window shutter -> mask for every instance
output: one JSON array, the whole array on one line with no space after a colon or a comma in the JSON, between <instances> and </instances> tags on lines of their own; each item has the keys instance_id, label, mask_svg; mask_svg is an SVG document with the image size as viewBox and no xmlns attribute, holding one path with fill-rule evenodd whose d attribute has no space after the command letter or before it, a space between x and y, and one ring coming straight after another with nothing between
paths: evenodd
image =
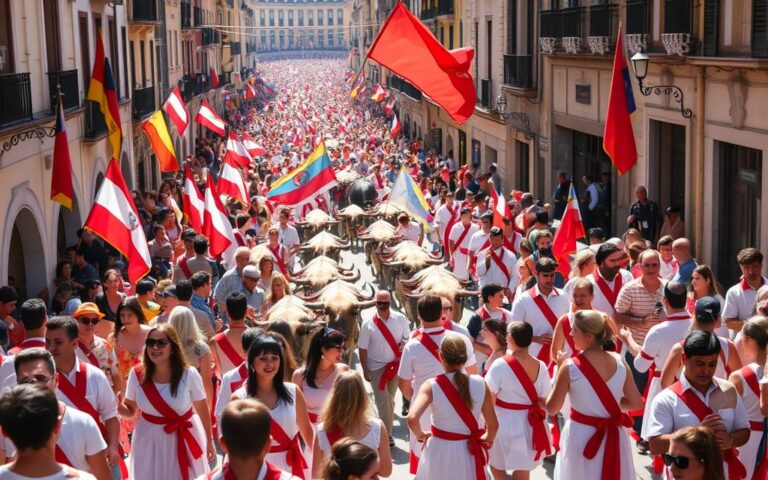
<instances>
[{"instance_id":1,"label":"window shutter","mask_svg":"<svg viewBox=\"0 0 768 480\"><path fill-rule=\"evenodd\" d=\"M704 15L703 48L703 55L708 56L716 56L718 48L719 6L719 0L704 0Z\"/></svg>"},{"instance_id":2,"label":"window shutter","mask_svg":"<svg viewBox=\"0 0 768 480\"><path fill-rule=\"evenodd\" d=\"M517 0L507 0L507 45L506 54L513 54L517 53L516 37L516 33L518 29L517 20Z\"/></svg>"},{"instance_id":3,"label":"window shutter","mask_svg":"<svg viewBox=\"0 0 768 480\"><path fill-rule=\"evenodd\" d=\"M752 25L752 53L753 57L768 57L768 0L753 0Z\"/></svg>"}]
</instances>

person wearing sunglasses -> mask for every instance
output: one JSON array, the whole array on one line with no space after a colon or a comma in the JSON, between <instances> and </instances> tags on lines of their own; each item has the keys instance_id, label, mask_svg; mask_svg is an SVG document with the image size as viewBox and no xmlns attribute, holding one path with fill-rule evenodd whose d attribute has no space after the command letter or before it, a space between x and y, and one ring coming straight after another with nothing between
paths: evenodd
<instances>
[{"instance_id":1,"label":"person wearing sunglasses","mask_svg":"<svg viewBox=\"0 0 768 480\"><path fill-rule=\"evenodd\" d=\"M646 433L649 441L651 455L660 455L669 451L672 434L683 427L699 425L711 428L717 437L717 442L723 454L724 467L728 473L728 478L745 478L746 470L739 458L736 450L748 441L750 434L749 423L742 400L732 383L715 377L715 371L718 364L721 344L717 337L712 331L692 331L686 338L683 345L683 361L685 369L679 381L666 388L655 397L650 407L650 419Z\"/></svg>"},{"instance_id":2,"label":"person wearing sunglasses","mask_svg":"<svg viewBox=\"0 0 768 480\"><path fill-rule=\"evenodd\" d=\"M210 463L216 456L213 440L210 417L202 378L196 369L188 365L176 330L171 324L161 324L151 329L147 336L142 357L142 366L134 368L130 372L124 398L118 406L121 415L134 417L139 409L141 413L136 422L128 464L130 478L141 479L174 479L189 480L208 473Z\"/></svg>"},{"instance_id":3,"label":"person wearing sunglasses","mask_svg":"<svg viewBox=\"0 0 768 480\"><path fill-rule=\"evenodd\" d=\"M342 333L330 327L321 327L312 335L304 366L294 372L293 381L299 388L304 395L310 419L313 423L317 422L338 374L349 370L348 366L342 362L342 357L345 339Z\"/></svg>"},{"instance_id":4,"label":"person wearing sunglasses","mask_svg":"<svg viewBox=\"0 0 768 480\"><path fill-rule=\"evenodd\" d=\"M673 478L677 480L726 480L723 468L722 456L715 433L709 428L701 426L693 426L680 429L673 434L670 439L670 445L667 453L662 454L663 461L668 468ZM748 475L747 479L753 478Z\"/></svg>"},{"instance_id":5,"label":"person wearing sunglasses","mask_svg":"<svg viewBox=\"0 0 768 480\"><path fill-rule=\"evenodd\" d=\"M95 421L90 415L59 400L58 404L61 422L56 441L57 461L76 469L88 472L100 480L111 480L112 476L107 461L107 445L103 438ZM15 369L19 385L27 385L36 384L44 386L55 394L59 383L54 359L51 353L41 348L31 348L23 351L16 355L12 364ZM6 444L6 457L16 456L15 447L11 444Z\"/></svg>"},{"instance_id":6,"label":"person wearing sunglasses","mask_svg":"<svg viewBox=\"0 0 768 480\"><path fill-rule=\"evenodd\" d=\"M119 388L120 380L117 365L117 361L112 344L105 339L95 334L97 326L103 321L104 314L100 312L97 305L91 302L87 302L80 305L72 317L77 321L78 337L75 343L75 353L80 362L86 362L102 370L105 374L110 384L113 389Z\"/></svg>"}]
</instances>

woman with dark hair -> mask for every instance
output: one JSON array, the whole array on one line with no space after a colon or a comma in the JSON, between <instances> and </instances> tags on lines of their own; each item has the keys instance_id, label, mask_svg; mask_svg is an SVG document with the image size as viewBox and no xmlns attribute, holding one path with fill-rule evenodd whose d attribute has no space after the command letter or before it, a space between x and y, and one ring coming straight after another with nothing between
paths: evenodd
<instances>
[{"instance_id":1,"label":"woman with dark hair","mask_svg":"<svg viewBox=\"0 0 768 480\"><path fill-rule=\"evenodd\" d=\"M296 370L298 366L297 362L291 347L290 343L283 334L276 330L268 329L264 333L278 341L283 349L284 365L285 365L283 377L286 382L292 382L293 374Z\"/></svg>"},{"instance_id":2,"label":"woman with dark hair","mask_svg":"<svg viewBox=\"0 0 768 480\"><path fill-rule=\"evenodd\" d=\"M100 311L104 316L96 331L96 335L106 339L113 331L113 327L117 317L117 309L126 296L122 291L122 277L120 273L117 269L108 269L103 276L103 293L97 296L94 300Z\"/></svg>"},{"instance_id":3,"label":"woman with dark hair","mask_svg":"<svg viewBox=\"0 0 768 480\"><path fill-rule=\"evenodd\" d=\"M151 480L176 479L189 480L208 473L208 463L216 457L210 421L202 378L195 368L187 364L178 334L171 324L161 324L149 330L141 364L130 371L124 399L120 406L121 414L130 417L141 411L132 439L133 448L128 463L130 478Z\"/></svg>"},{"instance_id":4,"label":"woman with dark hair","mask_svg":"<svg viewBox=\"0 0 768 480\"><path fill-rule=\"evenodd\" d=\"M72 282L72 272L73 264L69 259L65 259L58 262L56 266L55 272L55 276L54 285L58 287L59 284L66 282Z\"/></svg>"},{"instance_id":5,"label":"woman with dark hair","mask_svg":"<svg viewBox=\"0 0 768 480\"><path fill-rule=\"evenodd\" d=\"M417 440L425 443L421 454L415 479L431 479L448 478L484 480L488 478L486 450L492 445L498 429L498 422L488 386L480 375L468 375L462 370L468 359L467 347L464 338L453 336L442 339L439 351L442 365L446 373L440 375L423 383L412 403L407 419L407 424ZM420 419L431 406L431 432L423 432ZM485 428L480 428L481 414L485 421Z\"/></svg>"},{"instance_id":6,"label":"woman with dark hair","mask_svg":"<svg viewBox=\"0 0 768 480\"><path fill-rule=\"evenodd\" d=\"M502 319L489 319L484 321L481 328L482 342L490 348L492 353L486 360L483 367L482 376L485 376L488 370L496 359L503 357L506 352L506 322Z\"/></svg>"},{"instance_id":7,"label":"woman with dark hair","mask_svg":"<svg viewBox=\"0 0 768 480\"><path fill-rule=\"evenodd\" d=\"M696 267L693 271L691 277L690 291L686 305L689 314L693 316L695 312L695 304L697 300L706 296L710 296L716 299L720 305L720 311L724 306L724 300L720 291L713 272L711 268L707 265L702 264ZM722 337L729 337L729 332L728 327L723 324L715 330L716 334Z\"/></svg>"},{"instance_id":8,"label":"woman with dark hair","mask_svg":"<svg viewBox=\"0 0 768 480\"><path fill-rule=\"evenodd\" d=\"M326 326L318 329L312 336L304 365L294 373L293 381L302 391L306 399L309 416L313 424L318 423L320 415L338 374L349 370L349 367L341 362L345 339L344 335L336 330Z\"/></svg>"},{"instance_id":9,"label":"woman with dark hair","mask_svg":"<svg viewBox=\"0 0 768 480\"><path fill-rule=\"evenodd\" d=\"M684 480L726 480L724 471L722 457L717 438L710 428L702 426L690 426L677 431L671 436L668 452L662 455L665 464L669 467L670 472L675 479ZM752 479L750 475L745 479Z\"/></svg>"},{"instance_id":10,"label":"woman with dark hair","mask_svg":"<svg viewBox=\"0 0 768 480\"><path fill-rule=\"evenodd\" d=\"M350 438L345 438L335 444L328 459L323 468L323 480L371 480L378 479L379 463L379 458L376 450Z\"/></svg>"},{"instance_id":11,"label":"woman with dark hair","mask_svg":"<svg viewBox=\"0 0 768 480\"><path fill-rule=\"evenodd\" d=\"M273 421L271 431L272 445L266 460L275 466L305 480L311 478L299 438L299 433L307 445L312 445L314 434L307 413L304 397L300 389L293 383L285 382L284 377L285 361L284 346L272 336L265 334L260 334L249 347L247 356L248 374L246 382L232 393L231 399L239 399L250 397L258 399L268 407Z\"/></svg>"}]
</instances>

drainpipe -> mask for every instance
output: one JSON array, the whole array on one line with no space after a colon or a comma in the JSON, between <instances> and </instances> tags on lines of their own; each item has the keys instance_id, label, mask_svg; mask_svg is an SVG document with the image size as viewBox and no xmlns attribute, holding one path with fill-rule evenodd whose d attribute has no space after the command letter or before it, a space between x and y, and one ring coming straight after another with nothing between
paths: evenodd
<instances>
[{"instance_id":1,"label":"drainpipe","mask_svg":"<svg viewBox=\"0 0 768 480\"><path fill-rule=\"evenodd\" d=\"M706 116L705 107L705 66L697 66L696 87L696 103L695 124L694 153L694 162L695 179L694 194L693 198L704 198L704 186L705 142L704 138L705 132L705 120ZM695 250L696 258L703 259L704 220L704 209L700 208L694 212L695 228Z\"/></svg>"}]
</instances>

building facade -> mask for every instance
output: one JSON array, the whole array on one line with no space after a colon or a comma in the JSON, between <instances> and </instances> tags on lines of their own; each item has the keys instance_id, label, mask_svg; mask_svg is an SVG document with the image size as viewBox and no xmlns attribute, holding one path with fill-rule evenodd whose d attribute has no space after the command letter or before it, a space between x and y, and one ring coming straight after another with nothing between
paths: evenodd
<instances>
[{"instance_id":1,"label":"building facade","mask_svg":"<svg viewBox=\"0 0 768 480\"><path fill-rule=\"evenodd\" d=\"M306 50L346 50L349 42L349 28L344 28L350 17L347 0L249 0L248 6L254 11L256 42L257 49L262 52Z\"/></svg>"}]
</instances>

